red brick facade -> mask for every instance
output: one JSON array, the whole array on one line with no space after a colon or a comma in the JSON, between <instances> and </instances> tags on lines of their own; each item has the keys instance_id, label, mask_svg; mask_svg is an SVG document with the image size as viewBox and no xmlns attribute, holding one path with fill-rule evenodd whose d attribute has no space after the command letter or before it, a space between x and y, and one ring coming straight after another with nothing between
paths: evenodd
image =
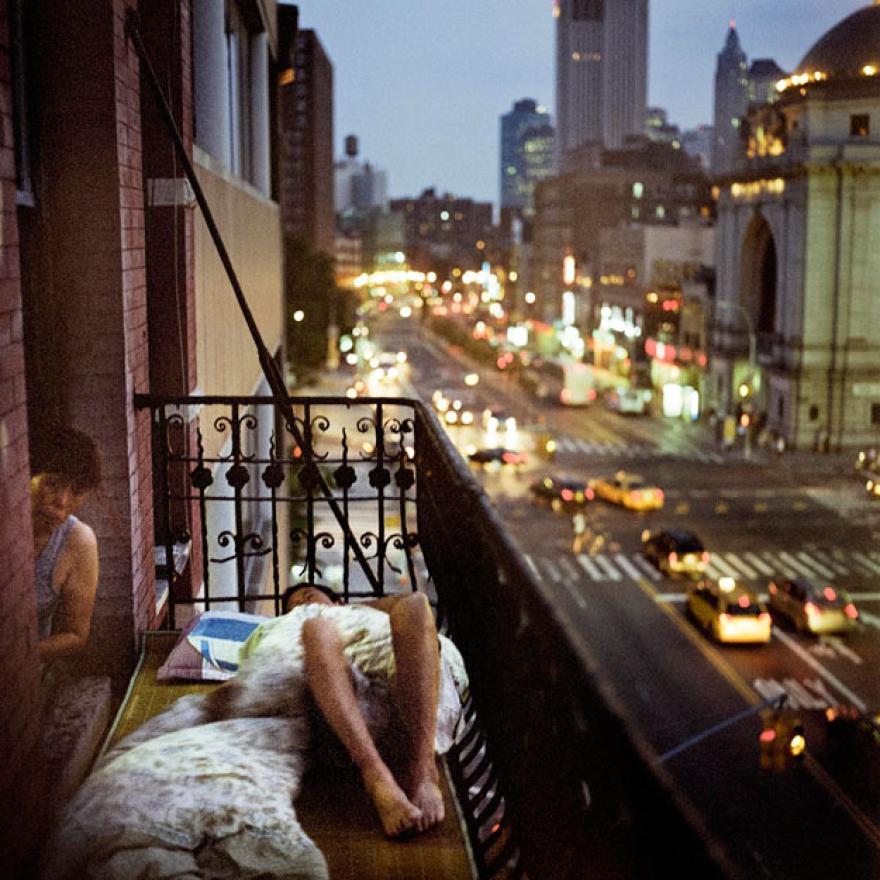
<instances>
[{"instance_id":1,"label":"red brick facade","mask_svg":"<svg viewBox=\"0 0 880 880\"><path fill-rule=\"evenodd\" d=\"M17 220L9 25L5 4L0 7L0 558L4 574L0 600L0 679L3 695L0 705L0 851L0 875L8 877L28 850L30 837L20 831L39 825L40 783L33 770L40 763L35 753L40 724L41 697L36 659L36 613L33 588L29 486L29 454Z\"/></svg>"}]
</instances>

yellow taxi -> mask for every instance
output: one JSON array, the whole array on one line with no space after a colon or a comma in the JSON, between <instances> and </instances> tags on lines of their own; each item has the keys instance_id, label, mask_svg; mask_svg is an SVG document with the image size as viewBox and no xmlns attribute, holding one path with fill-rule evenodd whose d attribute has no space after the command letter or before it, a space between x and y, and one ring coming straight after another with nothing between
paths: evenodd
<instances>
[{"instance_id":1,"label":"yellow taxi","mask_svg":"<svg viewBox=\"0 0 880 880\"><path fill-rule=\"evenodd\" d=\"M707 579L701 581L689 591L687 599L687 611L699 627L710 637L720 642L731 643L768 643L771 637L771 616L766 607L753 593L736 583L735 578L723 577L716 581Z\"/></svg>"},{"instance_id":2,"label":"yellow taxi","mask_svg":"<svg viewBox=\"0 0 880 880\"><path fill-rule=\"evenodd\" d=\"M642 511L660 509L664 506L664 492L659 488L649 484L640 476L622 471L618 471L613 477L603 478L592 481L592 486L597 497L632 510Z\"/></svg>"}]
</instances>

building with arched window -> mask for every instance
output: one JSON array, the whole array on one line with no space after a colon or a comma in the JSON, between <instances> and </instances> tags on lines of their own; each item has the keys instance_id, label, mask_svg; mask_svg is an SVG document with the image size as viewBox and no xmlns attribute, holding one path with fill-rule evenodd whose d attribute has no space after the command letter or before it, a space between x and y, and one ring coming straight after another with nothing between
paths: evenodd
<instances>
[{"instance_id":1,"label":"building with arched window","mask_svg":"<svg viewBox=\"0 0 880 880\"><path fill-rule=\"evenodd\" d=\"M880 425L880 299L877 294L880 260L880 75L880 5L859 10L834 27L806 54L794 73L778 81L779 100L751 109L743 124L736 168L718 181L717 290L712 367L714 401L721 410L733 409L739 402L756 413L766 413L768 428L781 432L790 444L809 447L828 438L832 449L876 441Z\"/></svg>"}]
</instances>

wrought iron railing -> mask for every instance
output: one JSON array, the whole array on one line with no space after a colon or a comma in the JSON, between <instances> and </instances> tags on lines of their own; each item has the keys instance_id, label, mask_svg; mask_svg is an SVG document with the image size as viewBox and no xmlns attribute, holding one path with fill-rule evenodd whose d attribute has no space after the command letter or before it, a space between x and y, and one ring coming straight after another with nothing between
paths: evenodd
<instances>
[{"instance_id":1,"label":"wrought iron railing","mask_svg":"<svg viewBox=\"0 0 880 880\"><path fill-rule=\"evenodd\" d=\"M449 755L449 765L481 878L629 878L680 875L710 878L732 875L723 856L619 707L580 640L554 605L549 591L534 578L485 495L431 412L419 402L401 399L290 398L299 426L292 434L276 417L271 398L138 398L137 405L152 409L155 459L163 546L170 555L179 539L196 536L193 555L204 578L198 602L276 602L289 578L325 580L335 565L340 587L349 597L425 587L436 601L439 621L461 649L469 672L472 699L465 736ZM317 481L318 468L349 524L343 529ZM192 577L186 594L171 588L172 608L194 601ZM272 560L252 582L247 561ZM180 511L186 504L196 509L187 521Z\"/></svg>"}]
</instances>

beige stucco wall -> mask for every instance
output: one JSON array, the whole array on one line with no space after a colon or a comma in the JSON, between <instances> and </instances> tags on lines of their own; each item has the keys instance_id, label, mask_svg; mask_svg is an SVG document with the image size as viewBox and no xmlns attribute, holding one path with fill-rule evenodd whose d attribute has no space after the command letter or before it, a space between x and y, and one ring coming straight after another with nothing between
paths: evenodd
<instances>
[{"instance_id":1,"label":"beige stucco wall","mask_svg":"<svg viewBox=\"0 0 880 880\"><path fill-rule=\"evenodd\" d=\"M282 341L283 301L282 246L279 207L275 202L266 199L250 186L210 168L210 159L203 153L197 157L197 175L247 300L268 350L273 354ZM255 348L227 277L203 219L197 214L195 233L195 279L198 339L197 350L199 385L203 393L250 394L254 392L260 379L260 369Z\"/></svg>"}]
</instances>

